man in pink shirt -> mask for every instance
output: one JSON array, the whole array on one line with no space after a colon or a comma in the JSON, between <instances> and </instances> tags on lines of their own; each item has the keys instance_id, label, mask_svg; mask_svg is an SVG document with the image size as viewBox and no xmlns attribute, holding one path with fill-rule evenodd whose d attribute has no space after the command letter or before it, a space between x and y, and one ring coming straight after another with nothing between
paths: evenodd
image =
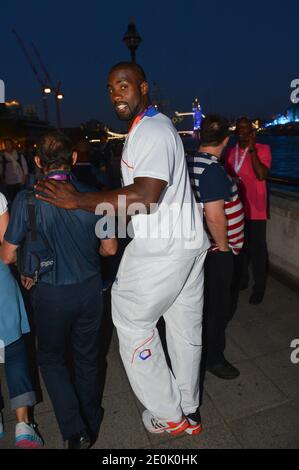
<instances>
[{"instance_id":1,"label":"man in pink shirt","mask_svg":"<svg viewBox=\"0 0 299 470\"><path fill-rule=\"evenodd\" d=\"M266 241L267 197L266 178L268 170L271 166L272 159L270 147L267 145L256 143L256 136L250 120L244 117L237 121L236 128L236 132L237 144L228 150L225 165L229 174L237 179L239 190L239 194L244 206L246 222L245 227L245 241L243 250L246 255L246 263L243 263L243 271L241 275L241 283L240 287L247 287L248 283L248 264L251 260L254 283L252 295L248 301L252 304L258 304L263 300L266 284L268 261L268 255Z\"/></svg>"}]
</instances>

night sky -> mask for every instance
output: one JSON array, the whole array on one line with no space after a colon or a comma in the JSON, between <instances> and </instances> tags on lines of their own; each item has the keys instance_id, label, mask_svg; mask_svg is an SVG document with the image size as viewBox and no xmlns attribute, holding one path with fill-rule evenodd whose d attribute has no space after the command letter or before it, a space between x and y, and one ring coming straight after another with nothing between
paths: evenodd
<instances>
[{"instance_id":1,"label":"night sky","mask_svg":"<svg viewBox=\"0 0 299 470\"><path fill-rule=\"evenodd\" d=\"M62 108L62 126L75 126L90 119L98 119L121 130L123 126L117 119L111 107L106 90L106 79L109 68L116 62L130 59L129 52L122 41L130 18L135 17L137 29L143 40L137 52L137 61L145 68L151 89L154 81L159 84L161 94L169 110L190 111L193 98L198 96L205 112L218 112L230 117L244 115L267 118L286 109L290 102L290 82L295 78L299 78L298 44L299 1L278 2L258 1L206 2L187 0L181 2L168 0L138 1L64 0L22 1L1 2L1 18L0 41L1 46L0 77L6 83L6 100L17 99L24 105L32 104L37 106L42 118L41 98L38 84L11 30L16 29L30 50L30 43L35 42L54 81L62 80L65 97ZM55 125L54 99L50 99L50 119Z\"/></svg>"}]
</instances>

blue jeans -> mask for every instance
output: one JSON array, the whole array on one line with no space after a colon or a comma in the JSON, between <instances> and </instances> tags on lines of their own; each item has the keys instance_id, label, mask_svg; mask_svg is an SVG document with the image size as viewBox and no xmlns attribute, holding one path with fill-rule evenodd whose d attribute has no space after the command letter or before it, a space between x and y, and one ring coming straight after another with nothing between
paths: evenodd
<instances>
[{"instance_id":1,"label":"blue jeans","mask_svg":"<svg viewBox=\"0 0 299 470\"><path fill-rule=\"evenodd\" d=\"M36 402L36 396L34 392L29 369L26 350L23 337L5 347L5 374L10 397L11 409L14 410L21 407L33 406Z\"/></svg>"}]
</instances>

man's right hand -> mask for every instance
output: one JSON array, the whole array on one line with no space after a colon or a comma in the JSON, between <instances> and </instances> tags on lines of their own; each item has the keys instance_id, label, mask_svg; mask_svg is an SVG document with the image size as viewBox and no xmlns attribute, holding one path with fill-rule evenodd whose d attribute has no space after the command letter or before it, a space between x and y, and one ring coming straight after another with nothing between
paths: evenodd
<instances>
[{"instance_id":1,"label":"man's right hand","mask_svg":"<svg viewBox=\"0 0 299 470\"><path fill-rule=\"evenodd\" d=\"M36 194L36 198L52 204L58 207L66 209L78 209L78 198L79 194L71 183L61 182L54 180L43 180L38 182L35 189L40 193Z\"/></svg>"}]
</instances>

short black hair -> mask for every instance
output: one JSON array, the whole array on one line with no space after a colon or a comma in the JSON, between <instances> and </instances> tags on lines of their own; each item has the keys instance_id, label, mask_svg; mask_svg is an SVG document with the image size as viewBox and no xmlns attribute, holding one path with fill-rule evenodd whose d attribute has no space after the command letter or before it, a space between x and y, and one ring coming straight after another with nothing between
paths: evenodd
<instances>
[{"instance_id":1,"label":"short black hair","mask_svg":"<svg viewBox=\"0 0 299 470\"><path fill-rule=\"evenodd\" d=\"M124 68L128 68L136 72L138 75L142 83L144 80L146 83L147 79L145 73L142 67L138 64L131 62L127 62L123 61L116 64L110 69L109 74L109 75L116 70L122 69Z\"/></svg>"},{"instance_id":2,"label":"short black hair","mask_svg":"<svg viewBox=\"0 0 299 470\"><path fill-rule=\"evenodd\" d=\"M229 123L226 118L219 115L207 115L202 122L200 133L200 142L202 146L211 146L215 147L221 144L225 138L229 135Z\"/></svg>"},{"instance_id":3,"label":"short black hair","mask_svg":"<svg viewBox=\"0 0 299 470\"><path fill-rule=\"evenodd\" d=\"M236 127L242 122L243 122L247 123L251 128L252 126L252 121L248 118L245 116L243 116L239 118L236 122Z\"/></svg>"},{"instance_id":4,"label":"short black hair","mask_svg":"<svg viewBox=\"0 0 299 470\"><path fill-rule=\"evenodd\" d=\"M40 140L37 145L37 154L40 158L42 167L47 170L56 169L60 167L71 168L72 164L73 145L69 138L60 132L56 131L44 135Z\"/></svg>"}]
</instances>

